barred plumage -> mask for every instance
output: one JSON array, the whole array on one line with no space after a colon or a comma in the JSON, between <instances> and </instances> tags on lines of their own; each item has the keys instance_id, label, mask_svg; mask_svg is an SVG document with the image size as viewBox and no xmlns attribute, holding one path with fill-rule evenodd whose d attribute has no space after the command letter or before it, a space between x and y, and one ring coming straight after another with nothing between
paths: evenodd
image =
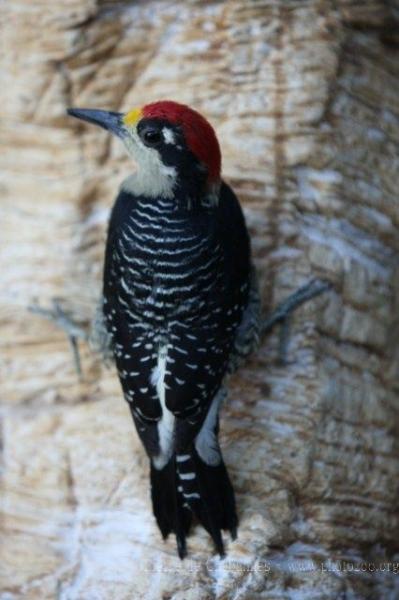
<instances>
[{"instance_id":1,"label":"barred plumage","mask_svg":"<svg viewBox=\"0 0 399 600\"><path fill-rule=\"evenodd\" d=\"M224 554L221 529L228 529L235 536L237 524L234 495L218 444L219 410L225 394L224 383L226 377L255 346L257 339L259 308L256 280L251 264L249 239L240 205L230 187L220 180L220 152L212 128L203 118L187 107L167 102L146 106L141 113L136 109L123 118L101 111L71 111L74 115L107 127L121 137L141 168L137 177L131 175L123 185L111 214L105 257L103 299L103 324L107 333L101 337L111 345L125 398L128 402L139 435L150 459L153 510L163 536L175 532L180 557L186 554L185 538L194 514L211 535L219 552ZM208 142L213 163L203 163Z\"/></svg>"},{"instance_id":2,"label":"barred plumage","mask_svg":"<svg viewBox=\"0 0 399 600\"><path fill-rule=\"evenodd\" d=\"M215 220L214 210L206 209L195 215L177 202L137 198L124 191L120 193L111 217L106 260L104 294L104 312L108 330L115 345L115 357L123 388L135 419L160 419L162 415L159 398L151 379L158 366L159 354L163 348L166 362L164 374L165 403L178 417L187 419L186 426L192 436L202 422L204 413L219 388L227 368L234 338L233 333L239 325L248 294L248 281L246 268L239 286L226 274L234 268L234 257L229 246L232 240L223 238L225 218L231 217L231 201L236 203L237 216L243 225L242 217L235 199L228 187L224 184L221 191L220 218ZM248 255L248 240L244 238L244 243L236 247L235 252ZM144 223L148 234L144 245L141 231ZM157 458L152 443L150 456ZM146 430L141 432L144 439L147 434ZM158 228L166 222L168 227ZM136 424L143 429L143 423ZM134 271L129 265L134 264Z\"/></svg>"}]
</instances>

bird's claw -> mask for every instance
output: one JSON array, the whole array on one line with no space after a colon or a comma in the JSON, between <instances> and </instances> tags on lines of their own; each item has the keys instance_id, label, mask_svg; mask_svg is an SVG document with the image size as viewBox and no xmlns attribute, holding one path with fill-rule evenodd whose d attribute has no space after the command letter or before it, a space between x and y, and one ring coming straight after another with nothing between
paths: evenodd
<instances>
[{"instance_id":1,"label":"bird's claw","mask_svg":"<svg viewBox=\"0 0 399 600\"><path fill-rule=\"evenodd\" d=\"M292 294L278 305L268 318L263 323L261 327L261 335L265 335L271 331L276 324L280 324L279 343L279 363L285 366L288 362L287 358L290 330L291 315L299 306L331 289L332 285L329 281L314 278L304 285L299 288Z\"/></svg>"},{"instance_id":2,"label":"bird's claw","mask_svg":"<svg viewBox=\"0 0 399 600\"><path fill-rule=\"evenodd\" d=\"M39 315L48 320L64 331L67 336L71 346L73 355L76 372L81 377L82 373L78 341L80 339L87 341L88 339L88 335L84 327L75 322L68 312L63 309L59 298L53 298L52 303L52 308L42 308L39 304L35 303L29 306L28 309L31 313Z\"/></svg>"}]
</instances>

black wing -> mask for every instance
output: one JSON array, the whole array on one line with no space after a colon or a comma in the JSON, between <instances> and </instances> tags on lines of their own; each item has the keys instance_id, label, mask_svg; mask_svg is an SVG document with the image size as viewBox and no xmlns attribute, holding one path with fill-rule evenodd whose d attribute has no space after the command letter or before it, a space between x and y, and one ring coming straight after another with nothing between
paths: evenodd
<instances>
[{"instance_id":1,"label":"black wing","mask_svg":"<svg viewBox=\"0 0 399 600\"><path fill-rule=\"evenodd\" d=\"M202 425L212 400L220 388L228 367L237 330L248 302L250 271L250 247L249 238L240 204L229 185L222 183L218 206L209 210L208 224L214 238L221 247L222 261L218 262L211 289L201 290L199 274L196 283L197 296L168 322L166 370L164 379L166 407L178 418L176 425L179 430L174 438L182 449L192 441ZM109 227L104 270L104 314L108 330L112 338L115 358L125 397L129 402L138 431L149 454L155 454L159 451L156 426L163 413L153 376L157 366L159 347L154 346L153 331L142 323L130 318L129 304L131 300L121 284L124 267L118 259L118 248L122 228L129 216L134 198L129 193L121 192L112 211Z\"/></svg>"},{"instance_id":2,"label":"black wing","mask_svg":"<svg viewBox=\"0 0 399 600\"><path fill-rule=\"evenodd\" d=\"M223 182L221 190L220 199L215 215L216 234L223 248L223 264L217 286L209 293L203 313L199 312L196 318L190 321L177 320L171 329L172 339L168 350L165 399L167 408L180 417L179 424L180 429L178 439L180 452L189 443L198 432L214 397L220 388L227 371L237 331L248 303L250 280L250 243L244 217L239 202L229 186Z\"/></svg>"}]
</instances>

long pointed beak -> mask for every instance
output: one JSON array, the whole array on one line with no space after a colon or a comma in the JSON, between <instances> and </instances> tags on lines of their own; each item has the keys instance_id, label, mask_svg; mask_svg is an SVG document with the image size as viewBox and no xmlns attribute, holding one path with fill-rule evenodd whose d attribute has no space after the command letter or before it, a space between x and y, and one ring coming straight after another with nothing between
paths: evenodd
<instances>
[{"instance_id":1,"label":"long pointed beak","mask_svg":"<svg viewBox=\"0 0 399 600\"><path fill-rule=\"evenodd\" d=\"M121 113L109 111L93 109L85 109L71 108L66 110L69 115L88 122L99 126L122 138L126 132L123 125L123 114Z\"/></svg>"}]
</instances>

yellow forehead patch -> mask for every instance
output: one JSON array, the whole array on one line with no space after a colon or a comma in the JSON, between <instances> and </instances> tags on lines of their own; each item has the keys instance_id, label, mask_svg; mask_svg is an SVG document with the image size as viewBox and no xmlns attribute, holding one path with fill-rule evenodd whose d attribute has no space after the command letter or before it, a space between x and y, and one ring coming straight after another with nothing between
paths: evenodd
<instances>
[{"instance_id":1,"label":"yellow forehead patch","mask_svg":"<svg viewBox=\"0 0 399 600\"><path fill-rule=\"evenodd\" d=\"M141 108L134 108L128 112L124 115L123 120L124 124L128 126L133 126L141 119L143 115L142 110Z\"/></svg>"}]
</instances>

